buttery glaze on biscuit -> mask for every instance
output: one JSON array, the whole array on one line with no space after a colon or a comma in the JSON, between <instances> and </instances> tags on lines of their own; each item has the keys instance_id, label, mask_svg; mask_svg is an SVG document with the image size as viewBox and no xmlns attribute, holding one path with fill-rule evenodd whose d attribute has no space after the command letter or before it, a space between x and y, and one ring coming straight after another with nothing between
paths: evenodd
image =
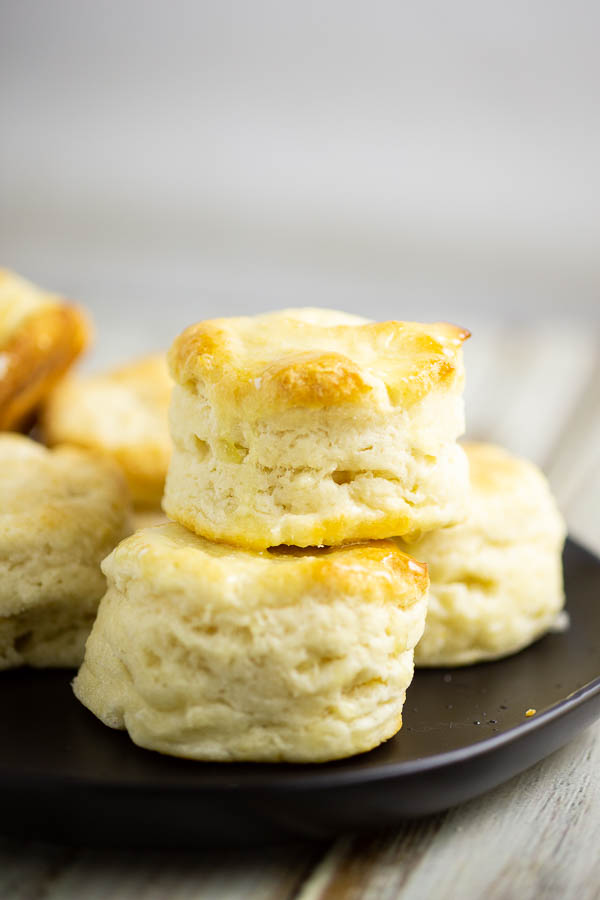
<instances>
[{"instance_id":1,"label":"buttery glaze on biscuit","mask_svg":"<svg viewBox=\"0 0 600 900\"><path fill-rule=\"evenodd\" d=\"M561 555L565 534L565 526L543 475L531 462L515 457L498 446L471 443L465 446L470 465L472 494L470 515L463 524L427 534L417 543L399 545L429 563L431 579L429 611L424 635L415 652L415 663L422 666L462 665L500 657L516 652L540 637L554 625L564 602Z\"/></svg>"},{"instance_id":2,"label":"buttery glaze on biscuit","mask_svg":"<svg viewBox=\"0 0 600 900\"><path fill-rule=\"evenodd\" d=\"M248 411L258 413L264 407L323 406L362 402L369 392L369 402L379 404L410 404L416 402L437 384L463 378L459 351L469 331L446 323L425 324L393 321L374 323L356 316L325 310L308 308L249 317L209 320L190 327L175 342L168 358L176 382L189 385L197 381L207 388L212 387L220 403L250 403Z\"/></svg>"},{"instance_id":3,"label":"buttery glaze on biscuit","mask_svg":"<svg viewBox=\"0 0 600 900\"><path fill-rule=\"evenodd\" d=\"M0 430L12 430L21 427L88 344L90 332L89 325L80 308L66 303L59 297L43 292L25 280L5 270L0 270Z\"/></svg>"},{"instance_id":4,"label":"buttery glaze on biscuit","mask_svg":"<svg viewBox=\"0 0 600 900\"><path fill-rule=\"evenodd\" d=\"M193 325L176 340L168 356L175 383L170 410L170 430L175 445L165 488L164 509L169 516L204 537L258 549L280 544L311 546L411 535L460 521L466 514L468 476L465 455L455 441L464 428L462 343L469 333L453 325L392 322L374 323L362 318L328 310L298 309L249 318L219 319Z\"/></svg>"},{"instance_id":5,"label":"buttery glaze on biscuit","mask_svg":"<svg viewBox=\"0 0 600 900\"><path fill-rule=\"evenodd\" d=\"M324 550L280 548L273 551L252 552L204 540L172 523L138 532L121 544L102 565L109 582L74 687L77 697L108 726L127 729L135 744L169 754L201 760L295 761L316 762L340 758L371 749L399 731L405 694L413 675L413 649L424 627L428 579L426 566L410 559L391 541Z\"/></svg>"}]
</instances>

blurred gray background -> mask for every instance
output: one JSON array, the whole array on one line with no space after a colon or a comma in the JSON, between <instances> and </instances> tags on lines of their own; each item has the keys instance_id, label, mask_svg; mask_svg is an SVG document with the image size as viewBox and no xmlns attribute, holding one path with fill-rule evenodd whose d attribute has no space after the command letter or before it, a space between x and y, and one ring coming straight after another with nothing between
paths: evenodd
<instances>
[{"instance_id":1,"label":"blurred gray background","mask_svg":"<svg viewBox=\"0 0 600 900\"><path fill-rule=\"evenodd\" d=\"M154 338L156 326L172 322L174 330L197 317L299 303L339 305L377 317L452 318L468 325L484 316L516 321L531 316L600 319L600 217L599 4L592 2L467 3L322 2L99 0L0 0L0 243L4 263L92 305L101 323L130 316L136 325L135 343Z\"/></svg>"},{"instance_id":2,"label":"blurred gray background","mask_svg":"<svg viewBox=\"0 0 600 900\"><path fill-rule=\"evenodd\" d=\"M578 508L583 530L597 529L600 500L600 368L597 351L600 322L600 101L599 6L596 2L394 2L231 0L198 2L141 0L0 0L0 260L33 280L84 302L94 312L98 334L91 366L119 360L145 348L166 346L181 327L200 318L294 305L327 305L382 318L449 319L473 329L468 352L468 419L471 434L500 441L544 464L566 509Z\"/></svg>"}]
</instances>

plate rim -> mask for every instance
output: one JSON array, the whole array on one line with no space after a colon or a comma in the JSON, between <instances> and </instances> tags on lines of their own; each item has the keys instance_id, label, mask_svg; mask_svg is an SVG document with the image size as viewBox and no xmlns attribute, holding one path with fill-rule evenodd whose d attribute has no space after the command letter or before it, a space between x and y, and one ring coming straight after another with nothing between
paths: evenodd
<instances>
[{"instance_id":1,"label":"plate rim","mask_svg":"<svg viewBox=\"0 0 600 900\"><path fill-rule=\"evenodd\" d=\"M306 763L301 765L315 766L315 771L285 772L285 766L299 765L282 763L282 771L287 777L279 779L274 777L272 771L267 774L259 772L245 773L209 783L212 775L206 774L201 781L192 777L171 783L157 774L152 784L144 780L115 781L104 778L63 774L49 775L41 772L9 773L0 769L0 790L16 788L20 785L50 784L54 786L75 787L84 785L90 788L125 791L150 790L227 792L240 789L276 792L304 790L308 787L316 789L332 789L395 779L409 778L467 762L495 751L563 717L600 693L600 675L553 706L504 732L488 737L464 747L407 761L383 763L370 769L358 769L334 771L323 771L320 763ZM193 764L197 761L173 756L176 761ZM142 747L136 747L141 751L153 754L157 752ZM258 766L274 764L244 763ZM234 766L240 763L232 762L223 764ZM357 754L355 758L359 759L365 754Z\"/></svg>"}]
</instances>

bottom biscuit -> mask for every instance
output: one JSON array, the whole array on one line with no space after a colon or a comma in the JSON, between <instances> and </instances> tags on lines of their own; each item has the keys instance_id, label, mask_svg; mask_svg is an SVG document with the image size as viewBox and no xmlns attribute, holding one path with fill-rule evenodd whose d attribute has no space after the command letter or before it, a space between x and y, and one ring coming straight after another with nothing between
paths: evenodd
<instances>
[{"instance_id":1,"label":"bottom biscuit","mask_svg":"<svg viewBox=\"0 0 600 900\"><path fill-rule=\"evenodd\" d=\"M283 550L251 552L202 540L174 523L138 532L120 545L102 565L109 583L74 688L77 697L108 726L127 729L135 744L164 753L202 760L231 760L316 762L340 758L369 750L399 731L405 693L413 675L413 649L424 627L428 581L426 567L405 556L391 541L370 542L331 550Z\"/></svg>"}]
</instances>

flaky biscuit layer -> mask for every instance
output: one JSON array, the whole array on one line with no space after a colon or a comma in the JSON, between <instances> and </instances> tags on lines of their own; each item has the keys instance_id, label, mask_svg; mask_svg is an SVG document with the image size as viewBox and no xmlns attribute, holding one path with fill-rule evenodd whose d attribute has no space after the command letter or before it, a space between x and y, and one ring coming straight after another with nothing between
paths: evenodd
<instances>
[{"instance_id":1,"label":"flaky biscuit layer","mask_svg":"<svg viewBox=\"0 0 600 900\"><path fill-rule=\"evenodd\" d=\"M176 383L170 409L170 427L175 447L165 489L164 509L169 516L200 535L258 549L282 543L309 546L419 533L464 519L468 486L466 459L455 441L464 429L462 342L466 333L453 326L392 322L378 324L341 313L312 309L287 311L249 319L216 320L189 328L174 344L169 356Z\"/></svg>"},{"instance_id":2,"label":"flaky biscuit layer","mask_svg":"<svg viewBox=\"0 0 600 900\"><path fill-rule=\"evenodd\" d=\"M20 435L4 433L0 437L0 635L0 669L23 665L78 665L82 656L83 646L106 582L99 563L130 530L128 494L121 475L113 465L79 450L66 448L51 451Z\"/></svg>"},{"instance_id":3,"label":"flaky biscuit layer","mask_svg":"<svg viewBox=\"0 0 600 900\"><path fill-rule=\"evenodd\" d=\"M405 692L412 677L412 652L425 624L427 569L399 552L394 542L374 542L325 551L290 549L257 553L204 541L174 523L138 532L119 546L103 565L109 583L74 688L79 699L110 727L126 728L136 744L165 753L204 760L321 761L363 752L393 735L400 727Z\"/></svg>"}]
</instances>

